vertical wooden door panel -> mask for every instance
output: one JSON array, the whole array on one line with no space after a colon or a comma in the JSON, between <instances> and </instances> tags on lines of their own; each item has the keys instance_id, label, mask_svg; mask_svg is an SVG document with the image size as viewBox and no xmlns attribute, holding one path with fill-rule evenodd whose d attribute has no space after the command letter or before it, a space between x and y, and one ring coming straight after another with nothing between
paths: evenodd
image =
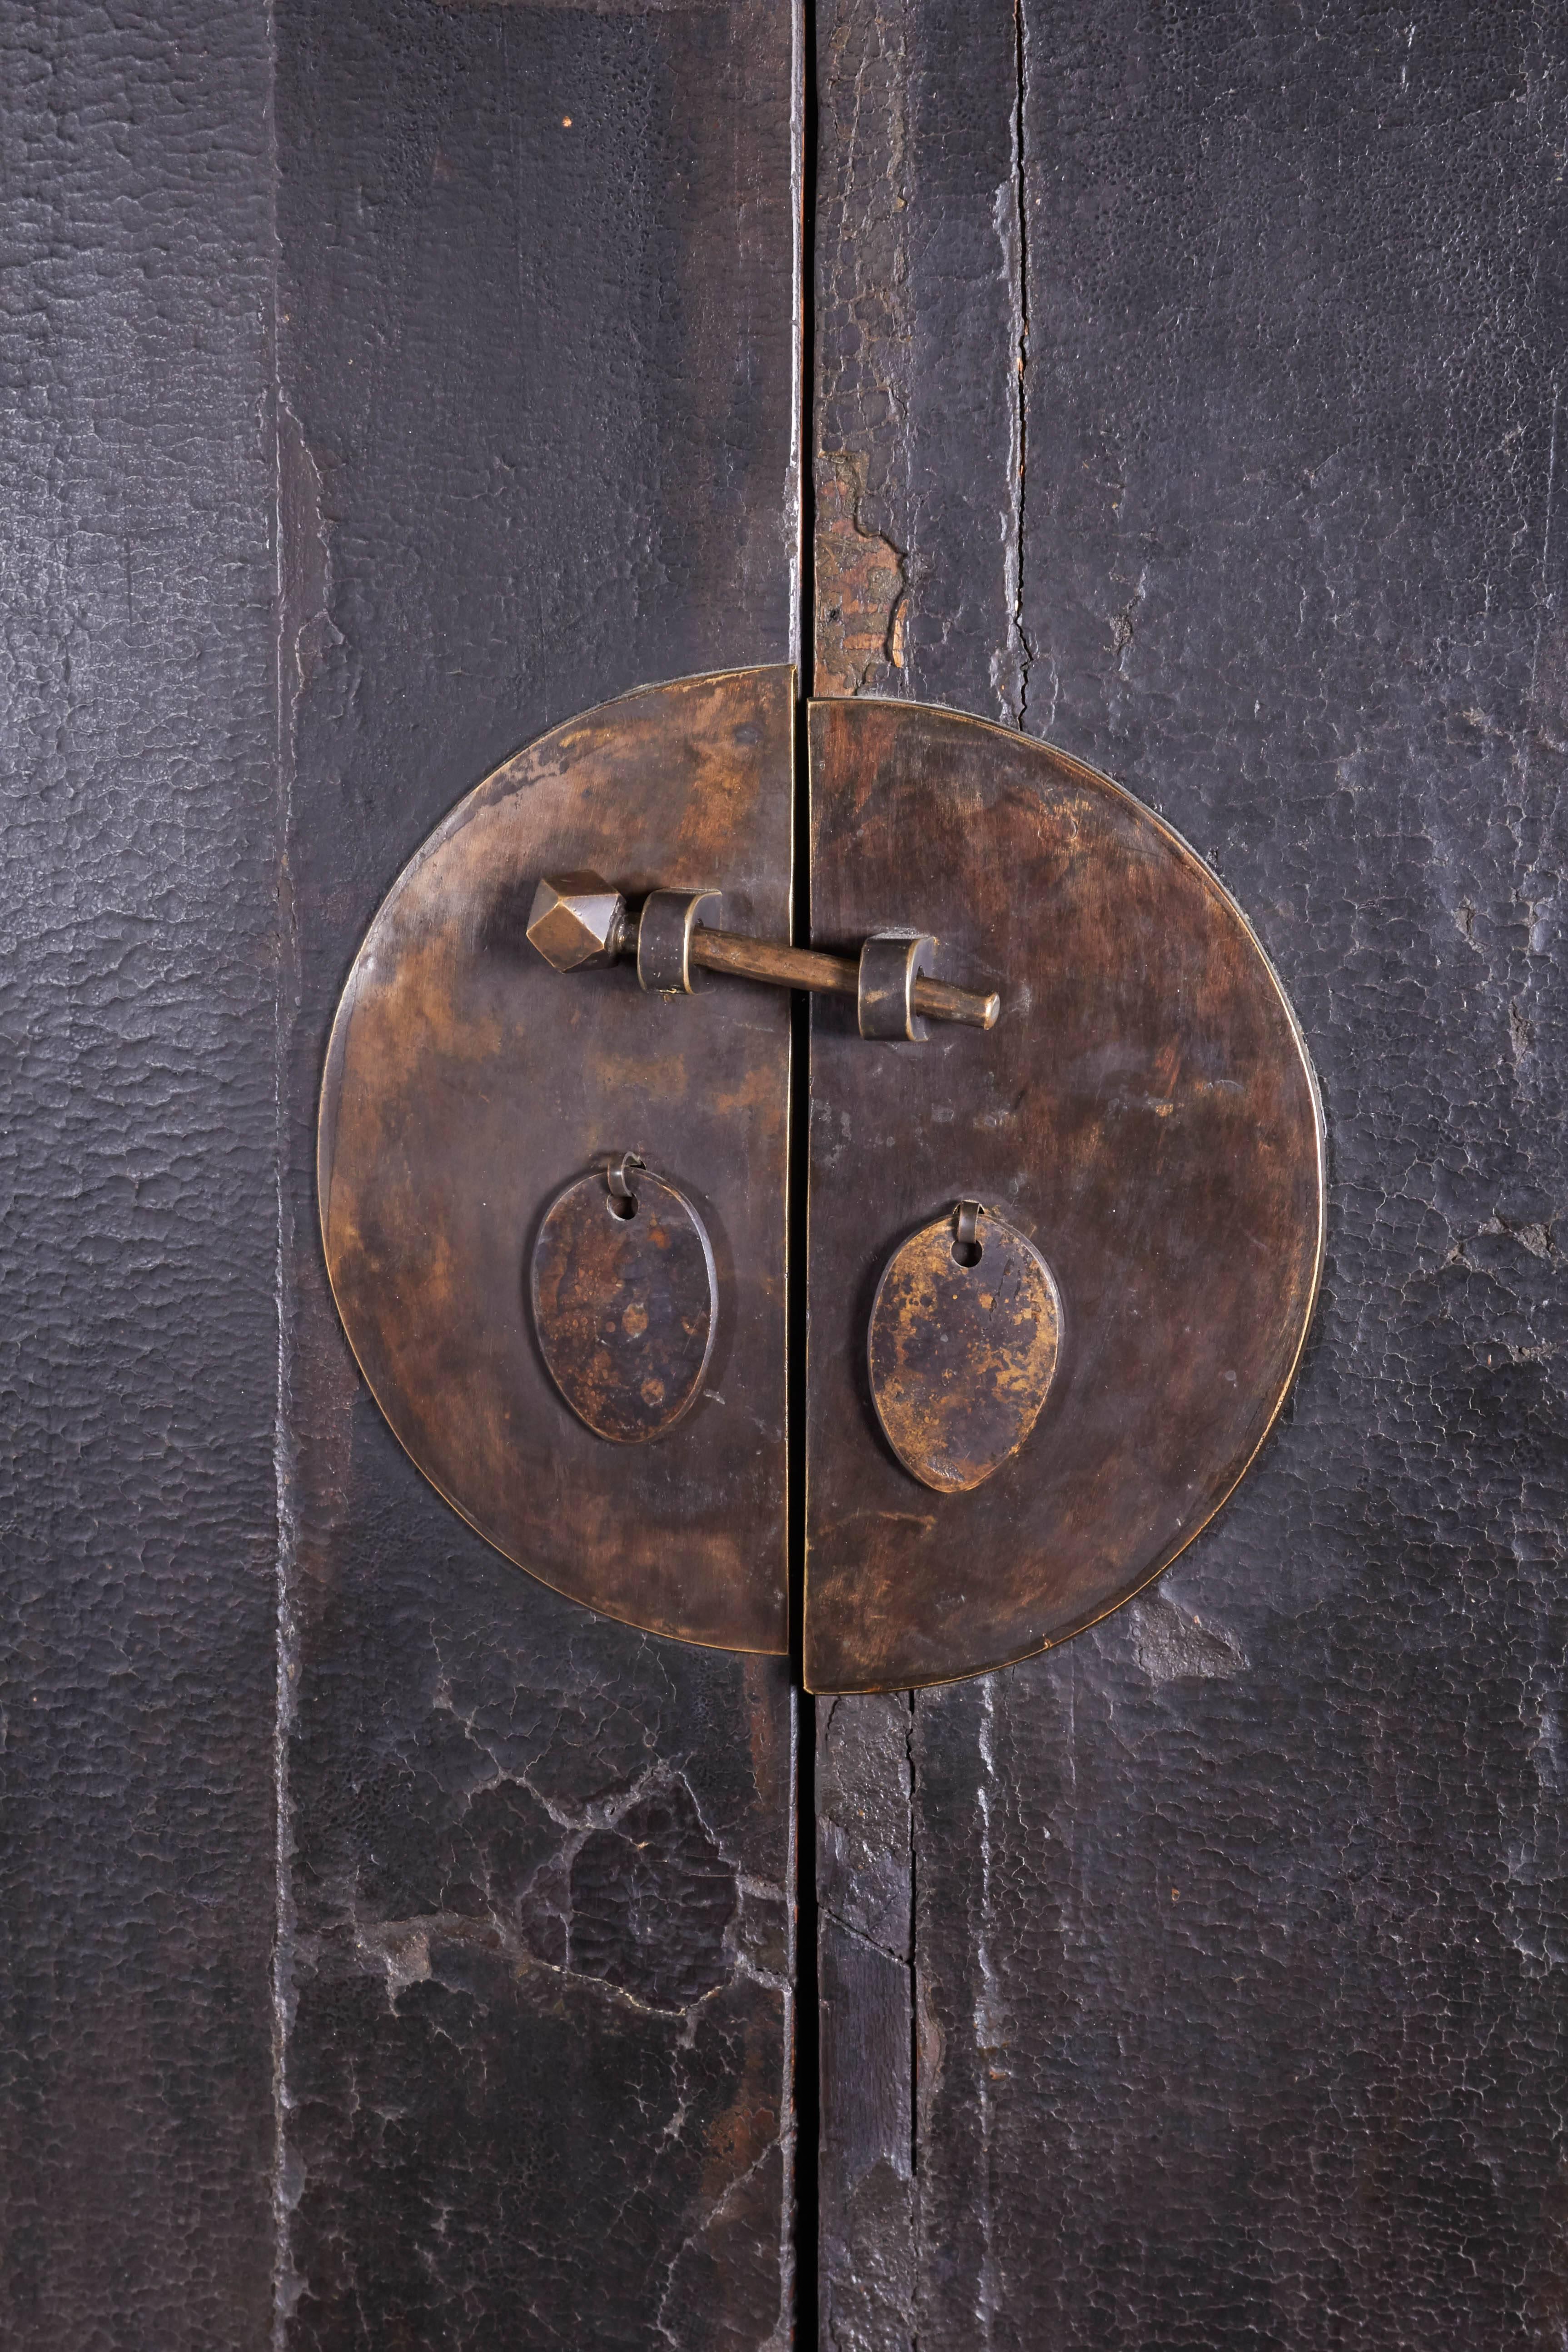
<instances>
[{"instance_id":1,"label":"vertical wooden door panel","mask_svg":"<svg viewBox=\"0 0 1568 2352\"><path fill-rule=\"evenodd\" d=\"M791 12L756 5L623 10L374 1L326 10L287 2L278 15L292 881L298 964L289 1083L289 1644L285 2339L292 2346L764 2346L787 2341L793 1713L785 1662L688 1650L592 1617L512 1569L448 1513L397 1449L355 1372L323 1285L310 1181L316 1089L331 1005L376 901L435 820L502 757L556 720L647 679L792 656L795 547L795 57Z\"/></svg>"},{"instance_id":2,"label":"vertical wooden door panel","mask_svg":"<svg viewBox=\"0 0 1568 2352\"><path fill-rule=\"evenodd\" d=\"M1010 8L952 0L884 10L865 0L833 0L816 12L817 142L814 342L815 693L900 695L1016 720L1020 690L1016 557L1022 296L1015 26ZM916 1975L911 1940L911 1703L906 1696L818 1699L815 1709L820 2051L818 2305L821 2344L836 2352L900 2352L914 2344L921 2275L915 2115Z\"/></svg>"},{"instance_id":3,"label":"vertical wooden door panel","mask_svg":"<svg viewBox=\"0 0 1568 2352\"><path fill-rule=\"evenodd\" d=\"M1283 1425L1218 1523L1161 1585L1097 1632L1005 1676L920 1696L905 1761L852 1753L835 1703L833 1817L881 1823L881 1851L896 1860L898 1782L907 1769L912 1880L910 2238L868 2227L832 2343L927 2347L1552 2343L1564 2313L1558 2120L1563 1329L1558 1269L1563 1018L1558 881L1562 861L1562 523L1555 368L1563 331L1559 178L1567 53L1557 29L1521 9L1444 6L1398 26L1333 6L1310 25L1249 5L1093 13L1029 0L984 18L1016 34L1012 190L1024 350L1000 380L981 341L973 401L1023 393L1011 509L975 594L1018 550L1014 714L1151 799L1219 867L1279 965L1325 1086L1333 1179L1328 1275L1310 1360ZM828 360L819 370L818 467L859 430L868 471L900 482L952 432L952 474L969 478L968 403L924 399L836 414ZM922 650L919 579L908 586L906 671L849 683L994 708L977 646L951 668ZM881 117L902 142L928 15L905 15L904 68ZM825 2272L835 2251L833 2084L826 2084ZM826 1935L841 1932L837 1863L825 1833ZM829 204L846 148L818 167Z\"/></svg>"}]
</instances>

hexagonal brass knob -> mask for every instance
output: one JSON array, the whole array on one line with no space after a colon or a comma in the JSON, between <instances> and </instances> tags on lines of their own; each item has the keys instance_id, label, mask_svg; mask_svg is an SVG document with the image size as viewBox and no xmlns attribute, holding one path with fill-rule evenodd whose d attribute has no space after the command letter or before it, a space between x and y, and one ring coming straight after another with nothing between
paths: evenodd
<instances>
[{"instance_id":1,"label":"hexagonal brass knob","mask_svg":"<svg viewBox=\"0 0 1568 2352\"><path fill-rule=\"evenodd\" d=\"M626 909L624 897L595 872L579 872L540 880L532 904L526 934L530 941L554 969L564 972L590 964L612 961L626 949Z\"/></svg>"}]
</instances>

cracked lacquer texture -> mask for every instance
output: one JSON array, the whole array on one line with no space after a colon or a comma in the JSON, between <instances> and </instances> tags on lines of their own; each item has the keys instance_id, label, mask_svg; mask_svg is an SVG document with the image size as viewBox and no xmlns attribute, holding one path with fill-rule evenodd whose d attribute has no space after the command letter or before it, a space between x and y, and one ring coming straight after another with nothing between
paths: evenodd
<instances>
[{"instance_id":1,"label":"cracked lacquer texture","mask_svg":"<svg viewBox=\"0 0 1568 2352\"><path fill-rule=\"evenodd\" d=\"M435 821L500 760L552 723L644 681L791 656L795 341L791 18L772 7L594 10L363 1L326 11L289 3L278 11L288 739L298 970L289 1088L288 1931L279 2336L293 2352L424 2347L761 2352L788 2340L792 1705L784 1664L668 1644L592 1617L513 1569L458 1521L399 1452L358 1378L324 1289L310 1178L320 1056L342 976L381 896Z\"/></svg>"},{"instance_id":2,"label":"cracked lacquer texture","mask_svg":"<svg viewBox=\"0 0 1568 2352\"><path fill-rule=\"evenodd\" d=\"M5 826L0 1017L4 1421L3 1851L0 1868L0 2338L17 2352L261 2347L270 2333L272 1803L278 856L271 546L269 67L265 8L170 0L155 11L47 5L9 12L0 31L0 119L7 217L0 325Z\"/></svg>"},{"instance_id":3,"label":"cracked lacquer texture","mask_svg":"<svg viewBox=\"0 0 1568 2352\"><path fill-rule=\"evenodd\" d=\"M1016 33L1010 10L957 1L889 9L872 0L828 0L816 11L818 124L815 235L815 692L904 694L929 700L945 699L944 677L973 677L964 706L1005 719L1016 701L1016 372L1020 262L1013 159Z\"/></svg>"},{"instance_id":4,"label":"cracked lacquer texture","mask_svg":"<svg viewBox=\"0 0 1568 2352\"><path fill-rule=\"evenodd\" d=\"M781 1666L774 1661L711 1660L591 1619L552 1596L557 1680L547 1677L537 1621L530 1656L502 1652L463 1593L433 1608L421 1593L434 1557L421 1552L333 1629L359 1664L300 1709L294 1780L313 1800L296 1814L294 1958L288 2127L294 2337L310 2344L366 2341L730 2346L773 2341L780 2323L781 2021L792 1963L780 1819L790 1780ZM492 1608L516 1585L498 1562ZM345 1769L341 1709L355 1727ZM708 1736L713 1716L734 1736Z\"/></svg>"},{"instance_id":5,"label":"cracked lacquer texture","mask_svg":"<svg viewBox=\"0 0 1568 2352\"><path fill-rule=\"evenodd\" d=\"M1153 1593L1054 1657L917 1702L915 1804L922 2347L1559 2347L1568 2327L1563 1960L1563 620L1561 173L1568 41L1549 14L1447 5L1388 15L1210 5L1166 15L1027 5L1028 451L1022 625L1036 664L1027 719L1154 802L1215 863L1257 923L1301 1016L1327 1097L1332 1184L1325 1295L1286 1420L1223 1517Z\"/></svg>"},{"instance_id":6,"label":"cracked lacquer texture","mask_svg":"<svg viewBox=\"0 0 1568 2352\"><path fill-rule=\"evenodd\" d=\"M815 693L902 694L1010 719L1019 705L1018 550L1021 531L1023 258L1019 179L1018 30L1011 8L934 0L889 10L873 0L830 0L816 9L817 123L814 341ZM910 1824L909 1709L897 1698L837 1699L818 1707L821 2061L819 2290L821 2340L827 2352L901 2352L913 2342L916 2203L910 2130L916 1986L908 1938ZM902 1913L892 1944L852 1907L838 1813L881 1824L870 1879Z\"/></svg>"},{"instance_id":7,"label":"cracked lacquer texture","mask_svg":"<svg viewBox=\"0 0 1568 2352\"><path fill-rule=\"evenodd\" d=\"M915 2173L910 2059L911 2040L910 1706L907 1695L824 1698L816 1702L816 1773L822 2136L817 2185L819 2339L825 2352L906 2352L913 2327Z\"/></svg>"}]
</instances>

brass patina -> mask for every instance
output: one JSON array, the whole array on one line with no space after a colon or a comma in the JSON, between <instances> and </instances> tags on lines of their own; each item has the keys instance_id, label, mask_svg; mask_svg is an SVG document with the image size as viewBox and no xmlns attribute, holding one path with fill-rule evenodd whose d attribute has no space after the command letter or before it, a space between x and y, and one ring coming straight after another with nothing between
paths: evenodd
<instances>
[{"instance_id":1,"label":"brass patina","mask_svg":"<svg viewBox=\"0 0 1568 2352\"><path fill-rule=\"evenodd\" d=\"M555 1198L541 1224L531 1257L531 1287L534 1327L547 1368L566 1402L590 1430L616 1444L648 1443L668 1433L695 1402L707 1367L715 1330L716 1281L711 1248L700 1218L679 1190L627 1155L607 1176L581 1178Z\"/></svg>"},{"instance_id":2,"label":"brass patina","mask_svg":"<svg viewBox=\"0 0 1568 2352\"><path fill-rule=\"evenodd\" d=\"M531 946L525 932L541 877L614 866L638 898L674 877L718 873L742 923L789 934L795 677L772 667L650 688L558 727L509 761L456 806L394 884L353 966L328 1051L319 1130L319 1189L326 1260L349 1339L392 1428L431 1482L497 1548L560 1591L647 1630L743 1651L786 1649L784 1207L790 999L772 988L714 989L675 1003L643 993L626 964L564 978ZM542 1219L565 1187L630 1148L680 1186L710 1237L719 1304L708 1371L689 1411L654 1444L607 1444L568 1408L546 1368L529 1307L530 1265Z\"/></svg>"},{"instance_id":3,"label":"brass patina","mask_svg":"<svg viewBox=\"0 0 1568 2352\"><path fill-rule=\"evenodd\" d=\"M968 1201L904 1240L885 1266L872 1307L867 1349L870 1392L882 1430L900 1463L923 1485L943 1495L974 1489L1022 1445L1037 1420L1057 1367L1061 1323L1060 1306L1049 1268L1036 1248L1004 1219Z\"/></svg>"},{"instance_id":4,"label":"brass patina","mask_svg":"<svg viewBox=\"0 0 1568 2352\"><path fill-rule=\"evenodd\" d=\"M929 935L875 934L861 945L858 975L858 1026L862 1038L885 1042L924 1042L930 1034L924 1018L932 984L924 975L938 942ZM1000 1010L1000 998L994 992L973 1000ZM974 1024L987 1028L994 1024L995 1012L991 1018Z\"/></svg>"},{"instance_id":5,"label":"brass patina","mask_svg":"<svg viewBox=\"0 0 1568 2352\"><path fill-rule=\"evenodd\" d=\"M1288 1002L1245 918L1210 870L1161 818L1102 774L1016 730L936 709L862 698L811 706L812 900L815 938L831 949L920 911L957 983L1005 991L1005 1015L987 1037L946 1029L921 1045L867 1047L847 1009L812 1003L805 1674L815 1689L903 1688L1008 1664L1067 1638L1129 1598L1189 1544L1246 1470L1282 1403L1311 1316L1322 1243L1322 1129L1313 1076ZM1054 1380L1028 1440L973 1489L932 1495L877 1436L865 1334L888 1249L968 1197L999 1212L1047 1261L1060 1297L1063 1330Z\"/></svg>"},{"instance_id":6,"label":"brass patina","mask_svg":"<svg viewBox=\"0 0 1568 2352\"><path fill-rule=\"evenodd\" d=\"M649 894L637 914L631 914L625 898L595 873L542 878L530 914L527 937L558 971L575 971L626 956L635 960L641 986L655 992L692 993L694 967L807 992L853 996L860 1006L862 1035L903 1038L924 1035L921 1017L985 1029L993 1028L1001 1010L1000 994L963 990L925 976L925 959L935 941L901 933L868 940L856 960L746 938L721 929L712 920L722 894L715 889L661 889Z\"/></svg>"},{"instance_id":7,"label":"brass patina","mask_svg":"<svg viewBox=\"0 0 1568 2352\"><path fill-rule=\"evenodd\" d=\"M1310 1319L1322 1250L1322 1128L1314 1081L1289 1003L1245 918L1204 863L1159 817L1101 774L1018 732L951 712L859 698L810 706L812 943L790 940L794 674L772 667L651 688L551 731L462 800L396 882L361 949L338 1013L323 1083L318 1163L325 1254L345 1327L386 1417L423 1471L491 1543L560 1591L647 1630L747 1651L786 1647L786 1154L792 988L810 992L809 1050L794 1076L809 1134L809 1212L793 1235L793 1275L810 1309L804 1416L803 1669L814 1689L898 1689L1001 1666L1064 1640L1132 1595L1189 1543L1242 1475L1281 1405ZM669 1282L612 1232L612 1186L658 1198L627 1157L628 1143L689 1210L684 1272ZM705 1233L712 1257L703 1290L689 1244ZM639 909L657 908L643 957Z\"/></svg>"}]
</instances>

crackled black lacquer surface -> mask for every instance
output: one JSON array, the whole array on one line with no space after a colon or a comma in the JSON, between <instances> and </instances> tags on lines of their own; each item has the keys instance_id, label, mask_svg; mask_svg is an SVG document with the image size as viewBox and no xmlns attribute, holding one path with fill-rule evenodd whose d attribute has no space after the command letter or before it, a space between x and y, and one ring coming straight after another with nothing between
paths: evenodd
<instances>
[{"instance_id":1,"label":"crackled black lacquer surface","mask_svg":"<svg viewBox=\"0 0 1568 2352\"><path fill-rule=\"evenodd\" d=\"M304 2347L763 2347L786 2341L791 1710L785 1664L679 1648L600 1621L545 1591L467 1532L399 1452L356 1372L323 1284L311 1184L315 1096L331 1007L375 904L438 816L512 750L582 709L645 681L791 655L794 352L791 16L773 7L618 9L287 0L278 12L288 748L297 967L289 1092L289 1692L284 2343Z\"/></svg>"},{"instance_id":2,"label":"crackled black lacquer surface","mask_svg":"<svg viewBox=\"0 0 1568 2352\"><path fill-rule=\"evenodd\" d=\"M8 11L0 31L5 268L0 288L3 798L0 974L0 2340L20 2351L260 2349L270 2330L272 1801L276 1188L274 1088L278 845L268 330L271 287L266 9L168 0L153 13L51 5Z\"/></svg>"},{"instance_id":3,"label":"crackled black lacquer surface","mask_svg":"<svg viewBox=\"0 0 1568 2352\"><path fill-rule=\"evenodd\" d=\"M919 1696L907 1740L889 1701L835 1703L825 1749L824 2341L849 2347L1136 2347L1557 2346L1568 2323L1561 1720L1564 1627L1563 768L1563 180L1568 37L1548 11L1040 5L991 12L819 10L825 218L860 205L865 234L824 248L816 467L857 452L874 496L858 519L891 550L862 685L1016 718L1126 782L1208 855L1255 919L1303 1020L1328 1102L1332 1185L1327 1281L1313 1342L1286 1420L1226 1514L1149 1597L1061 1652L1001 1677ZM964 398L938 397L900 322L970 362ZM880 1905L868 1916L837 1822L864 1821ZM997 36L988 77L954 62L981 15ZM1011 383L1022 485L995 466ZM880 2053L875 2101L843 2053Z\"/></svg>"}]
</instances>

